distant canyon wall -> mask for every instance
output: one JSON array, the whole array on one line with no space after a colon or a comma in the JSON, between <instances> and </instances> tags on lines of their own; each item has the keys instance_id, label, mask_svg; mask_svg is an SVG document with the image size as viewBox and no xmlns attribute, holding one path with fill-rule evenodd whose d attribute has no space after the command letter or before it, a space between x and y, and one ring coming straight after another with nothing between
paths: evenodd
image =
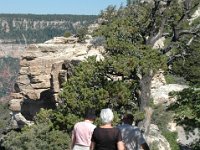
<instances>
[{"instance_id":1,"label":"distant canyon wall","mask_svg":"<svg viewBox=\"0 0 200 150\"><path fill-rule=\"evenodd\" d=\"M19 14L0 14L0 43L23 43L21 44L28 43L38 43L46 41L54 37L59 36L63 36L65 31L71 32L72 33L76 33L77 29L84 26L87 26L92 23L97 19L97 16L89 15L43 15L23 14L25 15Z\"/></svg>"}]
</instances>

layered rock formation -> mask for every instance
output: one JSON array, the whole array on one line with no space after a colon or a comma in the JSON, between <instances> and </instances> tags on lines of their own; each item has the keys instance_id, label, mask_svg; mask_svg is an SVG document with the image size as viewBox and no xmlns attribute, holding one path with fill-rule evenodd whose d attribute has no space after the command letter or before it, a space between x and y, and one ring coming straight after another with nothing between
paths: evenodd
<instances>
[{"instance_id":1,"label":"layered rock formation","mask_svg":"<svg viewBox=\"0 0 200 150\"><path fill-rule=\"evenodd\" d=\"M71 38L57 37L52 40L50 40L42 44L32 44L28 46L21 57L20 64L21 69L20 70L18 78L15 85L15 93L12 93L12 98L9 103L10 105L10 109L12 112L12 117L13 123L19 126L26 124L30 124L33 118L40 108L55 108L58 101L58 94L62 87L62 83L68 79L71 73L71 67L72 67L81 61L84 61L87 57L92 56L96 56L97 61L104 58L101 53L104 49L101 47L97 47L93 48L90 43L90 40L87 40L86 43L77 43L77 38Z\"/></svg>"}]
</instances>

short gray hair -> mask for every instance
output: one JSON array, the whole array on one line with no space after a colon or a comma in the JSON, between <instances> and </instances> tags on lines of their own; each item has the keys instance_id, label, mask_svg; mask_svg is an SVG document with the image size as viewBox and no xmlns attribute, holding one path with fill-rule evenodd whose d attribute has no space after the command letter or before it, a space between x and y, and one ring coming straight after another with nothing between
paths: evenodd
<instances>
[{"instance_id":1,"label":"short gray hair","mask_svg":"<svg viewBox=\"0 0 200 150\"><path fill-rule=\"evenodd\" d=\"M102 109L100 115L101 120L103 124L111 123L113 120L114 116L112 110L109 108L105 108L107 109Z\"/></svg>"}]
</instances>

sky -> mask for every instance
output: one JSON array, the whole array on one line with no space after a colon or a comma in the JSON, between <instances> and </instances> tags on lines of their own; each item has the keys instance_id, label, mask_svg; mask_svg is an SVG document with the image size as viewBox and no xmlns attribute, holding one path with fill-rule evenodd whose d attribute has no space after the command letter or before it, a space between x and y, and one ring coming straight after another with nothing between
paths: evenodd
<instances>
[{"instance_id":1,"label":"sky","mask_svg":"<svg viewBox=\"0 0 200 150\"><path fill-rule=\"evenodd\" d=\"M118 8L121 4L125 6L126 0L0 0L0 13L13 13L28 14L26 13L33 14L71 14L90 15L97 15L99 14L101 10L103 10L108 7L106 6L112 5L116 5Z\"/></svg>"}]
</instances>

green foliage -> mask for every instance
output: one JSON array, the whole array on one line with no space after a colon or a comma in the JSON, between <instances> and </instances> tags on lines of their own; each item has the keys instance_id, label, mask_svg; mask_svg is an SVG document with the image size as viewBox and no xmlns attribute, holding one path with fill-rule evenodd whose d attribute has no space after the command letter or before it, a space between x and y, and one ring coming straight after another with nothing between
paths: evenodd
<instances>
[{"instance_id":1,"label":"green foliage","mask_svg":"<svg viewBox=\"0 0 200 150\"><path fill-rule=\"evenodd\" d=\"M78 38L79 42L84 42L86 38L86 35L88 31L87 27L82 27L78 29L77 32L77 36L79 39Z\"/></svg>"},{"instance_id":2,"label":"green foliage","mask_svg":"<svg viewBox=\"0 0 200 150\"><path fill-rule=\"evenodd\" d=\"M100 14L100 18L104 18L105 20L110 21L111 18L115 15L116 11L116 6L110 5L103 11L103 9Z\"/></svg>"},{"instance_id":3,"label":"green foliage","mask_svg":"<svg viewBox=\"0 0 200 150\"><path fill-rule=\"evenodd\" d=\"M178 93L172 93L172 96L176 96L177 100L174 104L171 105L170 109L176 112L175 118L178 124L180 124L188 128L185 128L189 130L200 126L200 119L199 115L200 111L200 90L197 88L187 88L189 89L184 89L184 90Z\"/></svg>"},{"instance_id":4,"label":"green foliage","mask_svg":"<svg viewBox=\"0 0 200 150\"><path fill-rule=\"evenodd\" d=\"M154 111L152 117L152 123L158 125L159 129L160 129L161 133L166 139L169 143L172 150L180 150L179 146L177 142L177 132L170 132L168 129L168 123L173 121L174 112L170 111L167 111L165 106L159 105L157 106L152 106L154 107Z\"/></svg>"},{"instance_id":5,"label":"green foliage","mask_svg":"<svg viewBox=\"0 0 200 150\"><path fill-rule=\"evenodd\" d=\"M157 106L154 106L154 111L152 117L152 123L158 125L159 129L162 131L168 131L167 128L168 123L173 120L173 112L166 111L166 107L161 105Z\"/></svg>"},{"instance_id":6,"label":"green foliage","mask_svg":"<svg viewBox=\"0 0 200 150\"><path fill-rule=\"evenodd\" d=\"M134 114L134 121L137 123L145 119L145 113L138 110L134 112L131 113Z\"/></svg>"},{"instance_id":7,"label":"green foliage","mask_svg":"<svg viewBox=\"0 0 200 150\"><path fill-rule=\"evenodd\" d=\"M177 93L171 93L171 95L176 97L177 99L177 101L173 104L171 105L169 109L174 111L175 112L175 116L174 117L177 123L185 128L186 131L190 131L192 132L196 127L199 131L200 123L200 115L199 117L200 111L200 92L199 87L195 88L189 88ZM199 147L199 140L194 143L193 145L194 149L198 149Z\"/></svg>"},{"instance_id":8,"label":"green foliage","mask_svg":"<svg viewBox=\"0 0 200 150\"><path fill-rule=\"evenodd\" d=\"M191 9L185 17L185 3L181 2L177 0L171 1L165 5L165 2L157 1L155 3L137 3L137 1L131 1L129 0L126 7L123 7L118 10L115 9L115 7L108 7L103 13L102 11L102 16L105 20L100 28L96 31L96 35L104 36L107 42L106 45L107 50L113 55L121 54L130 55L135 55L142 49L143 45L148 45L152 46L155 41L153 40L160 30L162 26L163 22L165 22L162 31L167 33L167 36L165 36L165 41L166 47L172 47L170 50L169 59L178 57L172 60L182 60L176 65L173 66L177 66L181 69L176 71L175 70L176 74L183 75L189 80L193 80L194 84L199 78L199 70L198 66L200 66L197 62L199 60L198 56L194 57L192 56L191 58L194 63L191 64L191 60L189 60L185 63L184 63L188 56L188 54L193 53L196 45L196 50L198 50L200 40L195 35L195 40L192 41L193 44L189 45L190 50L186 44L192 39L192 34L187 33L187 34L184 33L179 36L175 37L174 34L175 29L183 31L187 30L189 31L196 28L193 32L198 32L198 24L199 22L197 18L190 26L188 18L194 11L197 7L199 2L195 0L191 1L190 6L186 9ZM155 62L157 56L153 55L151 61L145 59L149 62ZM146 52L145 56L149 56L146 54L151 54L150 48L146 48ZM184 70L182 66L187 63ZM164 62L167 63L166 59L160 62L166 61ZM160 48L161 52L164 49ZM148 69L148 66L144 67ZM154 63L151 67L155 65ZM137 53L133 53L136 51Z\"/></svg>"},{"instance_id":9,"label":"green foliage","mask_svg":"<svg viewBox=\"0 0 200 150\"><path fill-rule=\"evenodd\" d=\"M106 42L104 37L99 37L101 36L97 37L96 37L91 40L91 44L95 47L100 46L105 46L105 42Z\"/></svg>"},{"instance_id":10,"label":"green foliage","mask_svg":"<svg viewBox=\"0 0 200 150\"><path fill-rule=\"evenodd\" d=\"M41 108L39 112L40 113L37 113L35 118L34 119L37 124L44 123L51 123L51 116L53 112L53 110L49 109L48 110L46 109Z\"/></svg>"},{"instance_id":11,"label":"green foliage","mask_svg":"<svg viewBox=\"0 0 200 150\"><path fill-rule=\"evenodd\" d=\"M67 38L71 36L71 32L67 31L65 31L64 36L65 37Z\"/></svg>"},{"instance_id":12,"label":"green foliage","mask_svg":"<svg viewBox=\"0 0 200 150\"><path fill-rule=\"evenodd\" d=\"M66 108L61 109L63 108L59 108L59 110L54 112L52 115L52 119L53 125L56 129L61 130L65 130L69 133L71 132L75 123L79 121L83 120L83 115L80 117L74 114L70 114L67 110L67 108L65 109Z\"/></svg>"},{"instance_id":13,"label":"green foliage","mask_svg":"<svg viewBox=\"0 0 200 150\"><path fill-rule=\"evenodd\" d=\"M200 144L199 146L200 140L196 139L198 140L196 140L191 144L190 145L191 149L194 150L199 150L200 148Z\"/></svg>"},{"instance_id":14,"label":"green foliage","mask_svg":"<svg viewBox=\"0 0 200 150\"><path fill-rule=\"evenodd\" d=\"M6 149L13 150L41 150L45 149L52 150L57 150L70 149L70 139L69 134L64 131L56 130L53 126L52 121L51 123L52 110L46 110L42 109L35 119L36 121L34 125L30 126L26 126L23 128L21 132L12 131L10 132L4 137L2 147L3 145Z\"/></svg>"},{"instance_id":15,"label":"green foliage","mask_svg":"<svg viewBox=\"0 0 200 150\"><path fill-rule=\"evenodd\" d=\"M63 90L60 96L63 101L62 105L59 108L55 114L55 120L56 124L61 128L65 128L66 130L70 131L74 124L77 119L81 120L86 110L90 109L94 109L98 114L102 108L110 107L119 114L126 110L133 110L137 109L137 105L134 101L134 98L131 90L135 85L133 81L125 82L122 80L113 80L108 74L110 66L103 61L96 62L95 58L90 58L85 62L81 62L75 69L74 74L63 86Z\"/></svg>"},{"instance_id":16,"label":"green foliage","mask_svg":"<svg viewBox=\"0 0 200 150\"><path fill-rule=\"evenodd\" d=\"M188 53L188 55L182 58L177 59L174 63L172 67L174 73L178 74L178 75L182 76L188 81L194 85L200 85L200 61L199 63L200 57L200 52L199 45L200 47L200 42L198 41L199 42L191 45L192 46L187 47ZM200 39L196 39L199 40L200 40Z\"/></svg>"},{"instance_id":17,"label":"green foliage","mask_svg":"<svg viewBox=\"0 0 200 150\"><path fill-rule=\"evenodd\" d=\"M147 29L150 23L149 16L152 6L140 3L136 3L133 5L129 5L126 7L122 7L116 11L115 7L109 7L101 14L104 21L100 27L95 31L94 35L101 36L105 37L106 41L106 47L105 45L107 55L111 56L109 58L108 65L113 66L109 68L110 74L122 76L122 78L127 78L134 81L138 83L145 82L147 85L139 84L140 87L137 87L133 93L135 94L138 104L141 104L140 109L142 110L151 98L146 94L148 91L139 92L142 90L150 88L150 82L145 81L143 80L147 79L151 80L152 76L156 73L158 69L166 69L166 62L167 60L165 56L161 54L158 50L152 48L152 45L148 44L147 41L148 36L147 32L150 32L150 29ZM140 95L137 93L143 93ZM157 15L156 17L161 17Z\"/></svg>"},{"instance_id":18,"label":"green foliage","mask_svg":"<svg viewBox=\"0 0 200 150\"><path fill-rule=\"evenodd\" d=\"M156 141L154 142L150 145L150 149L153 150L159 150L158 145L158 143Z\"/></svg>"},{"instance_id":19,"label":"green foliage","mask_svg":"<svg viewBox=\"0 0 200 150\"><path fill-rule=\"evenodd\" d=\"M187 84L187 81L182 77L180 77L169 73L163 76L165 76L166 83L169 84L185 84L183 85Z\"/></svg>"},{"instance_id":20,"label":"green foliage","mask_svg":"<svg viewBox=\"0 0 200 150\"><path fill-rule=\"evenodd\" d=\"M140 69L141 69L143 74L147 74L151 71L155 72L154 73L158 71L160 68L165 69L166 69L166 57L163 55L162 55L156 50L149 47L144 46L144 49L143 47L139 50L141 51L139 55L140 61L139 60Z\"/></svg>"},{"instance_id":21,"label":"green foliage","mask_svg":"<svg viewBox=\"0 0 200 150\"><path fill-rule=\"evenodd\" d=\"M177 142L177 138L178 136L177 132L172 132L165 130L167 131L162 131L162 134L166 139L168 141L170 145L171 150L180 150L180 148Z\"/></svg>"},{"instance_id":22,"label":"green foliage","mask_svg":"<svg viewBox=\"0 0 200 150\"><path fill-rule=\"evenodd\" d=\"M147 46L143 41L144 40L141 36L144 29L148 22L148 19L149 9L141 5L133 6L135 5L131 6L120 9L114 13L113 13L112 17L109 18L110 20L104 24L96 31L95 35L104 36L106 39L106 49L110 54L111 55L122 55L125 57L135 57L133 58L137 63L139 60L139 67L144 69L142 70L144 71L153 69L157 70L158 67L162 68L164 66L163 63L166 59L156 50L153 50L151 46ZM112 13L106 10L104 14Z\"/></svg>"},{"instance_id":23,"label":"green foliage","mask_svg":"<svg viewBox=\"0 0 200 150\"><path fill-rule=\"evenodd\" d=\"M175 77L173 75L169 74L167 74L166 76L165 74L165 79L167 84L176 84L177 83Z\"/></svg>"},{"instance_id":24,"label":"green foliage","mask_svg":"<svg viewBox=\"0 0 200 150\"><path fill-rule=\"evenodd\" d=\"M1 104L0 102L0 115L1 113L0 118L0 129L2 130L6 128L9 122L10 114L9 115L10 112L8 108L7 104Z\"/></svg>"},{"instance_id":25,"label":"green foliage","mask_svg":"<svg viewBox=\"0 0 200 150\"><path fill-rule=\"evenodd\" d=\"M25 127L20 133L18 132L12 131L7 134L4 138L4 141L2 145L7 149L12 150L41 150L45 149L52 150L57 150L70 149L70 139L68 134L60 131L58 130L51 129L51 127L49 124L45 123L40 123L42 124L37 124L30 127Z\"/></svg>"}]
</instances>

